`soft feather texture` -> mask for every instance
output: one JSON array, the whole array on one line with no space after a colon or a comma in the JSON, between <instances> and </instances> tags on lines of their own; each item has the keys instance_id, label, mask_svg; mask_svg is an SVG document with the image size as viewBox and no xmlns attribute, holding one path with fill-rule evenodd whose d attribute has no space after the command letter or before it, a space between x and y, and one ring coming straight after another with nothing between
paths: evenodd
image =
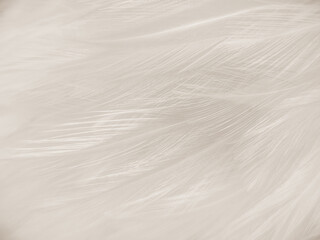
<instances>
[{"instance_id":1,"label":"soft feather texture","mask_svg":"<svg viewBox=\"0 0 320 240\"><path fill-rule=\"evenodd\" d=\"M234 240L313 240L320 239L320 10L320 1L286 0L259 1L251 0L47 0L1 0L0 5L0 115L0 195L0 238L4 240L128 240Z\"/></svg>"}]
</instances>

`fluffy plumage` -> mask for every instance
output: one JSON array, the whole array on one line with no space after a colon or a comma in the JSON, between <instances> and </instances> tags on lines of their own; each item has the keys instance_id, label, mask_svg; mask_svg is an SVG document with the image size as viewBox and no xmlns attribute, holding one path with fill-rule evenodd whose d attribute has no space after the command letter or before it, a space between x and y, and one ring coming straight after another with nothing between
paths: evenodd
<instances>
[{"instance_id":1,"label":"fluffy plumage","mask_svg":"<svg viewBox=\"0 0 320 240\"><path fill-rule=\"evenodd\" d=\"M0 213L0 238L4 240L131 240L312 240L319 239L320 229L320 27L320 1L286 0L259 1L249 0L169 0L9 0L0 2L0 115Z\"/></svg>"}]
</instances>

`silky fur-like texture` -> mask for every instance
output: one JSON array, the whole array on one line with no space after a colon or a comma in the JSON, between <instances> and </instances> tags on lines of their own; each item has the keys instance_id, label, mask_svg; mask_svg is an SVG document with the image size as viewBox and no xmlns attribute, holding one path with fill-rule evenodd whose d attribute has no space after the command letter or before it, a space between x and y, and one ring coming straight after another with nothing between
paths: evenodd
<instances>
[{"instance_id":1,"label":"silky fur-like texture","mask_svg":"<svg viewBox=\"0 0 320 240\"><path fill-rule=\"evenodd\" d=\"M0 240L295 240L320 240L320 1L296 0L21 0L1 0L0 8Z\"/></svg>"}]
</instances>

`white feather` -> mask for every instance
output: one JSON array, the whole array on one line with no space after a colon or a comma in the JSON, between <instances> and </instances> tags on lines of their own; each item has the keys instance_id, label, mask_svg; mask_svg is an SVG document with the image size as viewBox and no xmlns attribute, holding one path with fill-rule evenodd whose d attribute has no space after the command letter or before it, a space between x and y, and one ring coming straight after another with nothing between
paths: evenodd
<instances>
[{"instance_id":1,"label":"white feather","mask_svg":"<svg viewBox=\"0 0 320 240\"><path fill-rule=\"evenodd\" d=\"M146 239L151 240L316 240L320 235L320 33L320 5L319 1L277 0L268 1L248 0L187 0L183 1L173 0L68 0L5 0L0 3L0 145L0 238L6 240L106 240Z\"/></svg>"}]
</instances>

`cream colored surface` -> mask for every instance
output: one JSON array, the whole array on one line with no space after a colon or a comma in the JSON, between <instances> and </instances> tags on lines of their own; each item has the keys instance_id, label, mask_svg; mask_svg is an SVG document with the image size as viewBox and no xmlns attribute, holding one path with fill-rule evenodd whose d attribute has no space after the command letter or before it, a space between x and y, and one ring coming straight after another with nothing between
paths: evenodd
<instances>
[{"instance_id":1,"label":"cream colored surface","mask_svg":"<svg viewBox=\"0 0 320 240\"><path fill-rule=\"evenodd\" d=\"M0 2L0 240L294 240L320 240L320 1L286 0L169 0L8 0Z\"/></svg>"}]
</instances>

